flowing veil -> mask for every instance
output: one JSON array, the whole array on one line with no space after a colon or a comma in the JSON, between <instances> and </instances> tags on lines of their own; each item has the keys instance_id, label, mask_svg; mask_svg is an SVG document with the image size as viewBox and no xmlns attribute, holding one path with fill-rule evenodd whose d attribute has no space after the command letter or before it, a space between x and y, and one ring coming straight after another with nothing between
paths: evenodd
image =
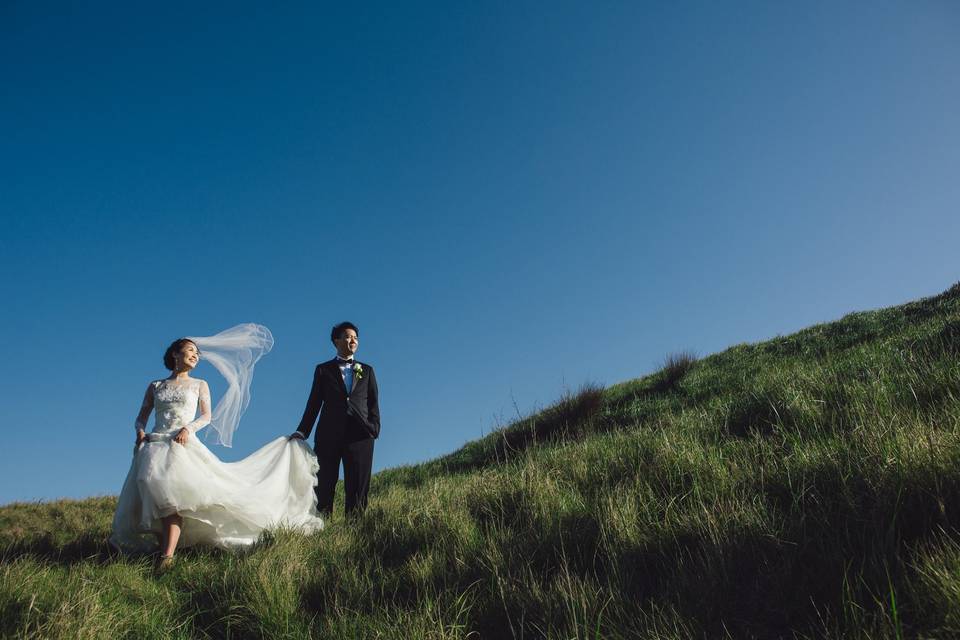
<instances>
[{"instance_id":1,"label":"flowing veil","mask_svg":"<svg viewBox=\"0 0 960 640\"><path fill-rule=\"evenodd\" d=\"M253 323L246 323L232 327L212 336L188 337L200 349L201 357L217 369L227 382L228 388L212 412L211 428L214 434L213 443L231 447L233 435L243 414L250 402L252 381L255 363L264 355L270 351L274 343L274 338L267 327Z\"/></svg>"}]
</instances>

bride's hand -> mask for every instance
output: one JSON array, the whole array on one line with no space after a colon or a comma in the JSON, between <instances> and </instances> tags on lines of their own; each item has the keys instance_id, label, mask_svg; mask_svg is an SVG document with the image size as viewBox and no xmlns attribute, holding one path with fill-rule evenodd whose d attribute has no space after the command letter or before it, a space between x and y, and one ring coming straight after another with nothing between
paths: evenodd
<instances>
[{"instance_id":1,"label":"bride's hand","mask_svg":"<svg viewBox=\"0 0 960 640\"><path fill-rule=\"evenodd\" d=\"M176 442L182 445L185 445L188 439L190 434L189 430L185 428L181 428L181 429L173 439Z\"/></svg>"},{"instance_id":2,"label":"bride's hand","mask_svg":"<svg viewBox=\"0 0 960 640\"><path fill-rule=\"evenodd\" d=\"M146 435L144 430L137 429L136 438L134 449L134 453L136 453L140 446L146 439Z\"/></svg>"}]
</instances>

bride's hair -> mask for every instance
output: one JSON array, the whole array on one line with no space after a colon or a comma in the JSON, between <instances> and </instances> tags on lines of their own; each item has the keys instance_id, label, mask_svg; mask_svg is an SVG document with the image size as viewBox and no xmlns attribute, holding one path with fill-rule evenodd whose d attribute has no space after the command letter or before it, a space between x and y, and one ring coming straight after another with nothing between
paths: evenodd
<instances>
[{"instance_id":1,"label":"bride's hair","mask_svg":"<svg viewBox=\"0 0 960 640\"><path fill-rule=\"evenodd\" d=\"M197 350L199 355L200 350L194 341L187 338L180 338L171 343L166 350L163 357L164 366L172 372L176 366L174 354L179 352L187 344L193 344Z\"/></svg>"}]
</instances>

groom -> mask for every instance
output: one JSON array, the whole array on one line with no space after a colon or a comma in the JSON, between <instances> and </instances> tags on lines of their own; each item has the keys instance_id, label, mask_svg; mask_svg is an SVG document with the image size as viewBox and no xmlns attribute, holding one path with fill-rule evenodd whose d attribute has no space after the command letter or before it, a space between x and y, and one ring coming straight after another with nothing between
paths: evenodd
<instances>
[{"instance_id":1,"label":"groom","mask_svg":"<svg viewBox=\"0 0 960 640\"><path fill-rule=\"evenodd\" d=\"M337 351L336 358L316 366L311 391L300 424L290 438L307 439L316 423L314 447L319 463L317 494L319 511L328 516L332 513L335 489L342 459L344 472L346 514L361 513L366 508L371 474L374 443L380 432L380 415L378 403L378 389L373 369L370 365L353 360L358 347L358 328L350 322L342 322L332 328L331 339Z\"/></svg>"}]
</instances>

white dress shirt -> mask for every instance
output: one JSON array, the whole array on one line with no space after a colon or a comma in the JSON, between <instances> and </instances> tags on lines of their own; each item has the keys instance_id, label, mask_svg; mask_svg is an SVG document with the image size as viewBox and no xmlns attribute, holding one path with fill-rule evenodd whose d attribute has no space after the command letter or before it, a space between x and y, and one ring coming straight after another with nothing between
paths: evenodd
<instances>
[{"instance_id":1,"label":"white dress shirt","mask_svg":"<svg viewBox=\"0 0 960 640\"><path fill-rule=\"evenodd\" d=\"M352 392L354 373L353 368L355 360L344 361L338 354L337 359L337 364L340 370L348 395Z\"/></svg>"}]
</instances>

